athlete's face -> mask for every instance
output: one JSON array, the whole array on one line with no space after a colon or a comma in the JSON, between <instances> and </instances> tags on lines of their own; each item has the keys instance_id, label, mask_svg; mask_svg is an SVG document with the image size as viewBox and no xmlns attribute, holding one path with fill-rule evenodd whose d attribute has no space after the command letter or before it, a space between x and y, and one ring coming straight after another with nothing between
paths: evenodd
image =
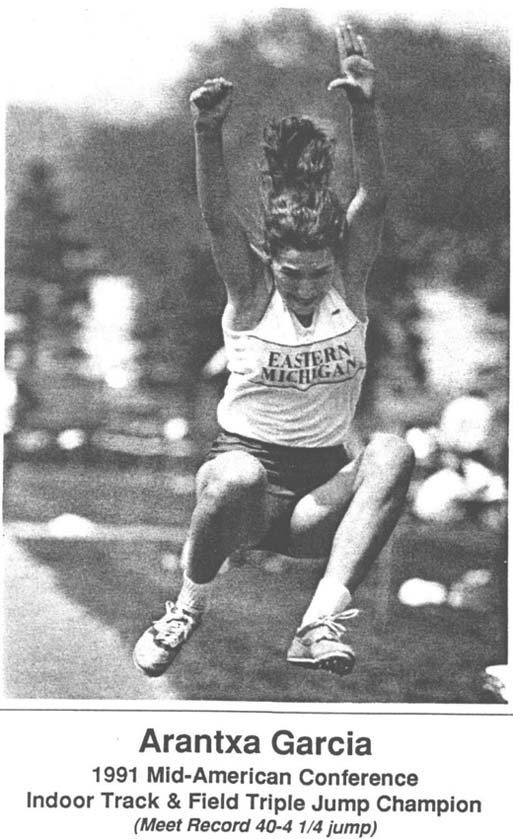
<instances>
[{"instance_id":1,"label":"athlete's face","mask_svg":"<svg viewBox=\"0 0 513 839\"><path fill-rule=\"evenodd\" d=\"M280 251L272 260L271 264L276 288L289 309L300 318L312 315L334 281L335 271L335 260L331 249L325 248L313 251L300 251L293 248L288 248Z\"/></svg>"}]
</instances>

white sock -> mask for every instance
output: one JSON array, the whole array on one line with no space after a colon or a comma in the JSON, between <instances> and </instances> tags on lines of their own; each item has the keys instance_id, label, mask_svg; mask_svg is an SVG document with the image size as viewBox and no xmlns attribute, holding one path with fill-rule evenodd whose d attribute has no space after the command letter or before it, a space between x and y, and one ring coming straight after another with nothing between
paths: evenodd
<instances>
[{"instance_id":1,"label":"white sock","mask_svg":"<svg viewBox=\"0 0 513 839\"><path fill-rule=\"evenodd\" d=\"M182 588L177 599L177 603L183 610L195 613L202 613L206 608L213 582L214 581L200 584L193 582L184 572Z\"/></svg>"},{"instance_id":2,"label":"white sock","mask_svg":"<svg viewBox=\"0 0 513 839\"><path fill-rule=\"evenodd\" d=\"M321 617L338 614L346 610L352 602L352 595L345 585L330 577L325 577L320 580L309 606L302 619L301 626L305 626Z\"/></svg>"}]
</instances>

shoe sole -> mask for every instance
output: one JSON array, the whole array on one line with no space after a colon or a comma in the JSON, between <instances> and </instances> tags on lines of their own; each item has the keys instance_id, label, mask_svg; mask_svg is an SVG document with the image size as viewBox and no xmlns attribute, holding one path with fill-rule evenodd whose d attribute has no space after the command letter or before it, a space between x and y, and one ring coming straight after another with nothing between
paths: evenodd
<instances>
[{"instance_id":1,"label":"shoe sole","mask_svg":"<svg viewBox=\"0 0 513 839\"><path fill-rule=\"evenodd\" d=\"M150 671L142 666L136 659L135 655L132 655L132 660L137 670L148 677L153 678L159 677L165 673L168 670L172 663L171 661L161 668L157 669L159 670Z\"/></svg>"},{"instance_id":2,"label":"shoe sole","mask_svg":"<svg viewBox=\"0 0 513 839\"><path fill-rule=\"evenodd\" d=\"M324 658L315 660L298 658L287 658L288 663L308 669L317 670L324 670L340 676L344 676L351 673L355 664L355 658L349 655L338 655L334 656L328 656Z\"/></svg>"}]
</instances>

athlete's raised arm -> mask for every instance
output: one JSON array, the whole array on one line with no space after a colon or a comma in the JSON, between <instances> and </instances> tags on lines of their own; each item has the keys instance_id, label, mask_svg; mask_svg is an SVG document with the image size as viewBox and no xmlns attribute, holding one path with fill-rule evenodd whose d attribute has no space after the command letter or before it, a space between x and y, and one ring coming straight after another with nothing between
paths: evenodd
<instances>
[{"instance_id":1,"label":"athlete's raised arm","mask_svg":"<svg viewBox=\"0 0 513 839\"><path fill-rule=\"evenodd\" d=\"M223 153L223 124L231 105L233 85L222 78L208 80L191 94L190 101L194 130L196 150L196 170L198 197L202 215L210 235L212 250L217 269L226 286L230 303L237 305L238 300L251 295L262 274L262 269L250 249L247 237L234 209Z\"/></svg>"},{"instance_id":2,"label":"athlete's raised arm","mask_svg":"<svg viewBox=\"0 0 513 839\"><path fill-rule=\"evenodd\" d=\"M344 281L348 295L361 298L365 290L365 283L378 251L383 225L386 195L385 168L375 107L375 69L369 57L363 38L354 34L349 25L340 25L337 29L337 41L340 63L340 77L330 83L328 90L344 89L351 107L351 127L354 161L357 178L357 190L348 208L341 243L341 256Z\"/></svg>"}]
</instances>

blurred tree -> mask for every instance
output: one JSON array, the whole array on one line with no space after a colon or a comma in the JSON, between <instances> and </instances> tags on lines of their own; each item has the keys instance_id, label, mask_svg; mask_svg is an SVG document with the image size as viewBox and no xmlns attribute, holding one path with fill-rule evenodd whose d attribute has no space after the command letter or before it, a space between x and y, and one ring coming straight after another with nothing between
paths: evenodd
<instances>
[{"instance_id":1,"label":"blurred tree","mask_svg":"<svg viewBox=\"0 0 513 839\"><path fill-rule=\"evenodd\" d=\"M89 266L84 265L79 257L89 250L89 244L69 231L73 216L63 208L61 195L54 182L53 168L44 159L33 159L27 166L25 181L7 217L7 241L6 266L9 273L24 278L35 286L44 283L54 284L64 289L82 284L87 277Z\"/></svg>"},{"instance_id":2,"label":"blurred tree","mask_svg":"<svg viewBox=\"0 0 513 839\"><path fill-rule=\"evenodd\" d=\"M71 231L72 215L63 208L61 195L54 182L53 168L44 159L36 158L30 161L27 167L25 180L6 216L6 300L8 308L18 311L24 317L24 341L26 349L26 372L37 380L38 356L46 330L67 331L74 325L69 316L69 307L87 296L87 281L95 265L90 260L91 252L87 243Z\"/></svg>"},{"instance_id":3,"label":"blurred tree","mask_svg":"<svg viewBox=\"0 0 513 839\"><path fill-rule=\"evenodd\" d=\"M222 336L220 323L222 311L222 295L209 250L191 247L186 260L185 276L175 275L176 281L172 284L165 277L160 285L153 283L153 295L144 297L138 315L138 324L134 335L145 347L139 361L142 372L142 383L151 388L166 388L169 383L182 384L189 394L193 393L206 360L215 352L222 342Z\"/></svg>"}]
</instances>

